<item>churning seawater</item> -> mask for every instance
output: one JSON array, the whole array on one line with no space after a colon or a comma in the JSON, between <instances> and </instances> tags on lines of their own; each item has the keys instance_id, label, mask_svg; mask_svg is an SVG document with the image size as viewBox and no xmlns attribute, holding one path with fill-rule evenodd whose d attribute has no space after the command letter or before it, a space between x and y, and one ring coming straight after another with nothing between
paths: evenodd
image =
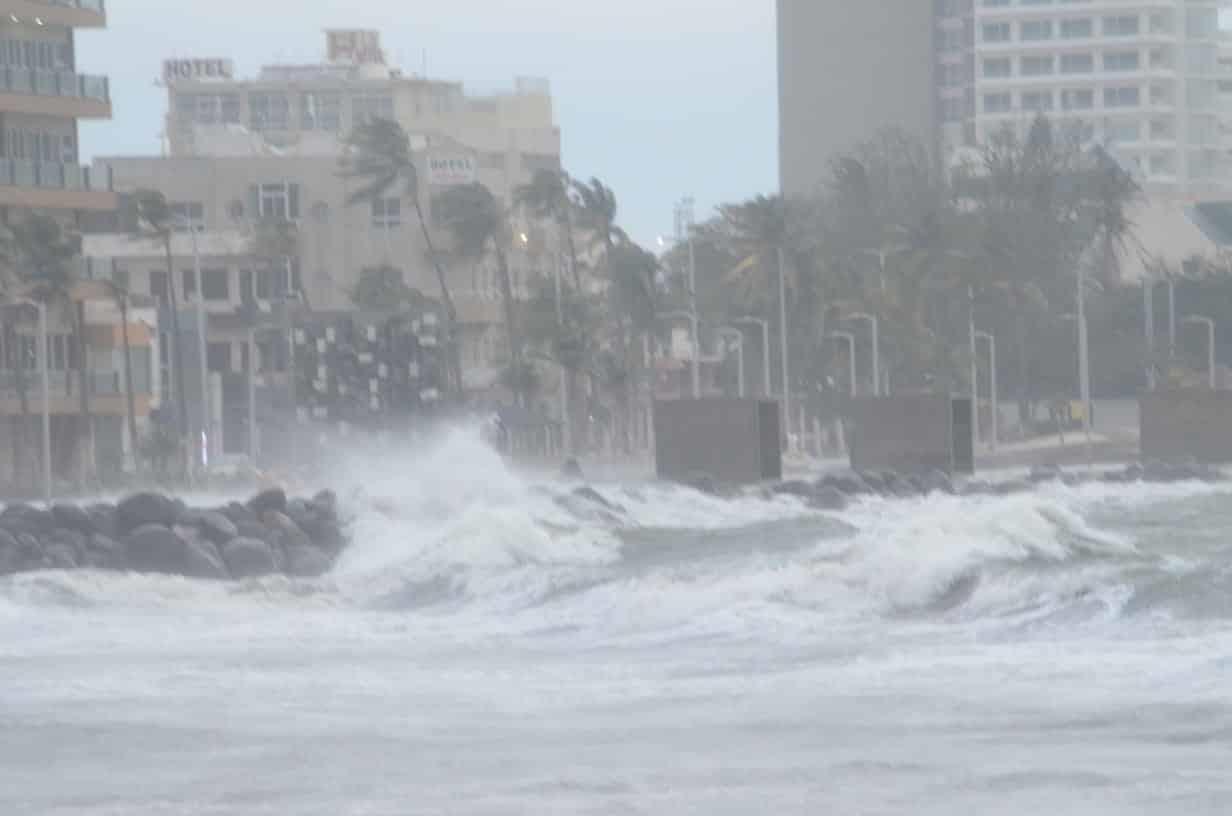
<instances>
[{"instance_id":1,"label":"churning seawater","mask_svg":"<svg viewBox=\"0 0 1232 816\"><path fill-rule=\"evenodd\" d=\"M1232 488L1204 485L1050 488L1012 497L865 502L842 514L817 513L787 498L722 500L656 484L600 485L610 508L569 494L572 486L516 476L473 437L458 433L432 451L359 457L326 475L354 517L354 544L331 575L319 581L270 580L231 586L143 576L44 573L0 579L0 814L321 814L1143 814L1232 813Z\"/></svg>"}]
</instances>

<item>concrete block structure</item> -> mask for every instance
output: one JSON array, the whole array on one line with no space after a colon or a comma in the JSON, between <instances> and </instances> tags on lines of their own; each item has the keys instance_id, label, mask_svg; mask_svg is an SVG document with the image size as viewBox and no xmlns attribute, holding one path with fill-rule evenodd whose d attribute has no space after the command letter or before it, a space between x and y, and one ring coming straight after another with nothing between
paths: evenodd
<instances>
[{"instance_id":1,"label":"concrete block structure","mask_svg":"<svg viewBox=\"0 0 1232 816\"><path fill-rule=\"evenodd\" d=\"M743 485L781 478L780 411L777 402L739 399L688 400L656 401L654 408L654 424L657 476L662 479L685 482L704 476L724 485Z\"/></svg>"},{"instance_id":2,"label":"concrete block structure","mask_svg":"<svg viewBox=\"0 0 1232 816\"><path fill-rule=\"evenodd\" d=\"M1192 459L1205 464L1232 464L1232 391L1176 390L1144 394L1140 399L1141 451L1142 459L1175 462Z\"/></svg>"},{"instance_id":3,"label":"concrete block structure","mask_svg":"<svg viewBox=\"0 0 1232 816\"><path fill-rule=\"evenodd\" d=\"M862 472L885 471L912 474L940 471L948 474L971 473L974 469L971 401L967 399L957 399L945 394L907 394L884 397L858 398L851 403L846 422L851 465L854 470Z\"/></svg>"}]
</instances>

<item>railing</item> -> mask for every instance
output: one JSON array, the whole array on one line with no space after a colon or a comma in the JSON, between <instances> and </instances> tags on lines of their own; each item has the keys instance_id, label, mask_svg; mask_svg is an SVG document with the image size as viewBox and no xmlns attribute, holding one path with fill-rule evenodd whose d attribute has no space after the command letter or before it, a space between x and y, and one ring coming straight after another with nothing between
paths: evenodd
<instances>
[{"instance_id":1,"label":"railing","mask_svg":"<svg viewBox=\"0 0 1232 816\"><path fill-rule=\"evenodd\" d=\"M123 371L105 370L96 370L87 373L87 379L92 397L122 396L126 394ZM80 394L80 373L74 370L56 370L49 372L49 394L53 400L71 398ZM23 372L25 390L32 409L37 410L41 398L41 374L36 369ZM10 369L0 369L0 399L16 399L19 393L17 372ZM133 365L134 395L150 395L150 376L139 366Z\"/></svg>"},{"instance_id":2,"label":"railing","mask_svg":"<svg viewBox=\"0 0 1232 816\"><path fill-rule=\"evenodd\" d=\"M18 66L3 66L0 70L0 90L12 93L89 99L104 102L109 102L109 81L106 76L85 74L68 71L57 71L25 68Z\"/></svg>"},{"instance_id":3,"label":"railing","mask_svg":"<svg viewBox=\"0 0 1232 816\"><path fill-rule=\"evenodd\" d=\"M104 0L35 0L33 1L47 5L71 8L75 8L102 13L105 13L105 4Z\"/></svg>"},{"instance_id":4,"label":"railing","mask_svg":"<svg viewBox=\"0 0 1232 816\"><path fill-rule=\"evenodd\" d=\"M92 168L73 164L0 158L0 186L12 186L34 188L109 192L113 190L111 169L107 166L97 172Z\"/></svg>"}]
</instances>

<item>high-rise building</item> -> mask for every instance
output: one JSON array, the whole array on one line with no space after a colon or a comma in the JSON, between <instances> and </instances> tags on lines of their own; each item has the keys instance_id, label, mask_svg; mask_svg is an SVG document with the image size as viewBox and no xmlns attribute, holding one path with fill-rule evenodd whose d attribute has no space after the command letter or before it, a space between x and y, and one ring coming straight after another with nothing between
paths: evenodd
<instances>
[{"instance_id":1,"label":"high-rise building","mask_svg":"<svg viewBox=\"0 0 1232 816\"><path fill-rule=\"evenodd\" d=\"M108 78L79 72L75 42L77 29L101 29L107 24L103 0L0 0L0 205L10 222L23 211L38 210L65 216L69 220L82 211L114 209L116 201L105 173L93 174L79 163L78 119L110 119L112 110Z\"/></svg>"},{"instance_id":2,"label":"high-rise building","mask_svg":"<svg viewBox=\"0 0 1232 816\"><path fill-rule=\"evenodd\" d=\"M780 146L780 183L784 194L809 194L828 177L830 159L883 129L898 126L925 144L935 144L937 132L934 29L935 17L931 0L777 0L778 35Z\"/></svg>"},{"instance_id":3,"label":"high-rise building","mask_svg":"<svg viewBox=\"0 0 1232 816\"><path fill-rule=\"evenodd\" d=\"M1219 74L1220 10L1232 5L1225 0L978 0L973 11L975 64L972 134L978 141L1006 125L1023 126L1039 113L1078 127L1089 141L1106 146L1148 191L1195 199L1232 187L1232 167L1223 157L1220 130Z\"/></svg>"},{"instance_id":4,"label":"high-rise building","mask_svg":"<svg viewBox=\"0 0 1232 816\"><path fill-rule=\"evenodd\" d=\"M781 186L786 193L805 192L823 178L830 158L889 125L901 127L945 158L1007 126L1025 129L1039 112L1078 128L1090 143L1107 146L1148 191L1184 198L1213 196L1232 187L1232 167L1222 146L1219 82L1220 10L1232 6L1232 0L912 0L854 3L839 0L779 0Z\"/></svg>"}]
</instances>

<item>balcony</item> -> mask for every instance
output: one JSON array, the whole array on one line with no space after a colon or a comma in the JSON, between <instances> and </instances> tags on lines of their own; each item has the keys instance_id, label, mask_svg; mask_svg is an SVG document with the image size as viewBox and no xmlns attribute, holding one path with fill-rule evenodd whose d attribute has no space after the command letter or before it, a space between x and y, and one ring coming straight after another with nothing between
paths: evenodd
<instances>
[{"instance_id":1,"label":"balcony","mask_svg":"<svg viewBox=\"0 0 1232 816\"><path fill-rule=\"evenodd\" d=\"M88 168L73 164L0 158L0 205L27 208L69 210L115 210L118 197L113 193L111 171Z\"/></svg>"},{"instance_id":2,"label":"balcony","mask_svg":"<svg viewBox=\"0 0 1232 816\"><path fill-rule=\"evenodd\" d=\"M128 409L123 370L95 370L87 373L87 380L90 390L90 409L92 414L102 416L123 416ZM80 411L80 375L77 370L61 370L49 371L50 413L57 415L75 414ZM21 401L17 373L10 369L2 369L0 373L0 415L14 415L20 412ZM138 415L145 415L148 411L152 395L150 372L134 361L134 394ZM39 370L26 370L22 376L29 414L36 416L42 412L42 382Z\"/></svg>"},{"instance_id":3,"label":"balcony","mask_svg":"<svg viewBox=\"0 0 1232 816\"><path fill-rule=\"evenodd\" d=\"M73 118L110 118L112 114L108 78L104 76L81 74L70 71L58 71L31 69L14 66L2 66L0 70L0 112L5 112Z\"/></svg>"},{"instance_id":4,"label":"balcony","mask_svg":"<svg viewBox=\"0 0 1232 816\"><path fill-rule=\"evenodd\" d=\"M101 28L106 26L106 9L104 0L0 0L0 14L16 16L20 21L29 22L41 21L45 25L63 26L77 28Z\"/></svg>"}]
</instances>

